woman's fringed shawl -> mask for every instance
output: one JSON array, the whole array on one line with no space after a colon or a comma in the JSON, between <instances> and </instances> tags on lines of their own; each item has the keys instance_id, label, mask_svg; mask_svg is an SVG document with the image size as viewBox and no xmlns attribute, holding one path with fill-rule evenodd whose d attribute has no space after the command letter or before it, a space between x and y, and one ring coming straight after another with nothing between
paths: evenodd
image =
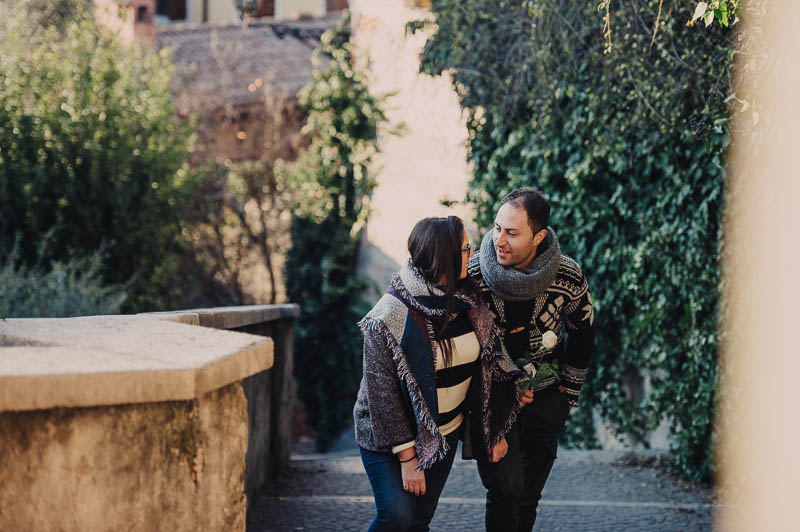
<instances>
[{"instance_id":1,"label":"woman's fringed shawl","mask_svg":"<svg viewBox=\"0 0 800 532\"><path fill-rule=\"evenodd\" d=\"M443 318L446 310L426 305L426 299L443 297L445 293L440 286L428 284L410 261L393 278L388 291L359 324L365 337L369 334L379 334L394 363L397 376L408 394L414 418L412 425L416 425L415 446L421 469L428 469L448 452L449 448L438 427L438 407L435 382L435 365L439 349L435 339L432 318ZM497 331L488 307L467 294L456 292L458 303L467 305L467 312L480 346L481 426L482 446L492 447L508 432L520 409L516 393L516 381L520 374L514 363L501 350ZM356 414L356 437L360 446L368 448L372 445L382 447L375 440L371 425L372 420L366 420ZM385 411L381 409L381 416L397 416L396 422L401 426L409 423L407 411ZM369 411L369 405L359 404L366 401L366 395L360 390L354 413ZM471 447L469 431L464 430L465 455ZM365 346L365 379L368 379L367 356L381 356L381 353L368 353ZM424 347L416 340L425 337ZM389 442L393 445L402 442Z\"/></svg>"}]
</instances>

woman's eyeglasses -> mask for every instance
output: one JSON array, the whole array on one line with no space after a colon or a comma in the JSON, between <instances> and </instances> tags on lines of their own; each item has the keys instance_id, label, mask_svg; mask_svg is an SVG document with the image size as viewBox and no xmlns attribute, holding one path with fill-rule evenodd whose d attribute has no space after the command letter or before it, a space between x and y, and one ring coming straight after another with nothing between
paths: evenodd
<instances>
[{"instance_id":1,"label":"woman's eyeglasses","mask_svg":"<svg viewBox=\"0 0 800 532\"><path fill-rule=\"evenodd\" d=\"M465 247L461 248L462 253L463 252L467 252L469 254L471 254L471 245L469 242Z\"/></svg>"}]
</instances>

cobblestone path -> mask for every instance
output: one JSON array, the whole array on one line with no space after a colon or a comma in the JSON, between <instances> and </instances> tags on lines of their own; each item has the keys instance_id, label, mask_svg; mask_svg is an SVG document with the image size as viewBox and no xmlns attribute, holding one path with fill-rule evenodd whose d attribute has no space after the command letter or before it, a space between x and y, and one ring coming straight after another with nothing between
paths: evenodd
<instances>
[{"instance_id":1,"label":"cobblestone path","mask_svg":"<svg viewBox=\"0 0 800 532\"><path fill-rule=\"evenodd\" d=\"M714 508L710 489L682 483L669 475L659 464L660 455L602 451L562 451L547 483L540 506L536 531L642 532L647 531L693 532L711 530ZM335 531L365 531L374 516L374 505L369 485L356 450L324 455L294 455L288 472L276 480L270 492L257 500L248 525L248 532ZM457 531L483 531L484 493L474 461L465 461L457 458L440 500L431 528L434 532Z\"/></svg>"}]
</instances>

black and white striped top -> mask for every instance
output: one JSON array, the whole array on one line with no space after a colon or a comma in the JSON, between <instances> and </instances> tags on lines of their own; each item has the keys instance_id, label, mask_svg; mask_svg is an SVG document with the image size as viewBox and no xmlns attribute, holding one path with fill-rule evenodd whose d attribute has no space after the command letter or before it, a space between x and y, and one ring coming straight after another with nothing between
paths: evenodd
<instances>
[{"instance_id":1,"label":"black and white striped top","mask_svg":"<svg viewBox=\"0 0 800 532\"><path fill-rule=\"evenodd\" d=\"M440 336L437 332L437 340L451 339L452 343L452 360L450 366L445 366L444 354L440 348L436 361L435 374L437 390L439 418L439 427L442 435L447 435L459 428L463 421L463 412L467 394L471 380L478 370L480 346L466 311L461 311L452 319ZM397 453L412 446L416 442L413 441L393 447L392 452ZM440 324L434 323L434 327L438 332Z\"/></svg>"},{"instance_id":2,"label":"black and white striped top","mask_svg":"<svg viewBox=\"0 0 800 532\"><path fill-rule=\"evenodd\" d=\"M436 363L436 379L439 413L439 427L443 435L447 435L457 429L463 421L463 408L470 383L472 377L478 369L478 359L480 348L478 341L466 312L461 312L450 322L442 335L442 339L451 339L453 346L452 360L450 366L444 367L444 354L440 351Z\"/></svg>"}]
</instances>

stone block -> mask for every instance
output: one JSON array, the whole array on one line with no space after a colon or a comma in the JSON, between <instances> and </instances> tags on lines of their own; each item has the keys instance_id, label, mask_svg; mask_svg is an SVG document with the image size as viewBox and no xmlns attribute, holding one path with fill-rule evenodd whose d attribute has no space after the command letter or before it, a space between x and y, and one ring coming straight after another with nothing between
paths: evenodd
<instances>
[{"instance_id":1,"label":"stone block","mask_svg":"<svg viewBox=\"0 0 800 532\"><path fill-rule=\"evenodd\" d=\"M248 437L247 404L241 385L237 382L201 395L194 400L81 408L62 408L0 413L0 531L56 530L66 532L140 530L199 531L245 531L245 501L243 483Z\"/></svg>"},{"instance_id":2,"label":"stone block","mask_svg":"<svg viewBox=\"0 0 800 532\"><path fill-rule=\"evenodd\" d=\"M291 322L298 308L291 307L230 309L230 317L221 308L156 316L102 316L62 319L17 319L0 321L0 531L187 530L245 530L247 497L252 496L268 481L273 429L271 422L273 339L259 335L196 326L212 321L226 326L285 316Z\"/></svg>"}]
</instances>

